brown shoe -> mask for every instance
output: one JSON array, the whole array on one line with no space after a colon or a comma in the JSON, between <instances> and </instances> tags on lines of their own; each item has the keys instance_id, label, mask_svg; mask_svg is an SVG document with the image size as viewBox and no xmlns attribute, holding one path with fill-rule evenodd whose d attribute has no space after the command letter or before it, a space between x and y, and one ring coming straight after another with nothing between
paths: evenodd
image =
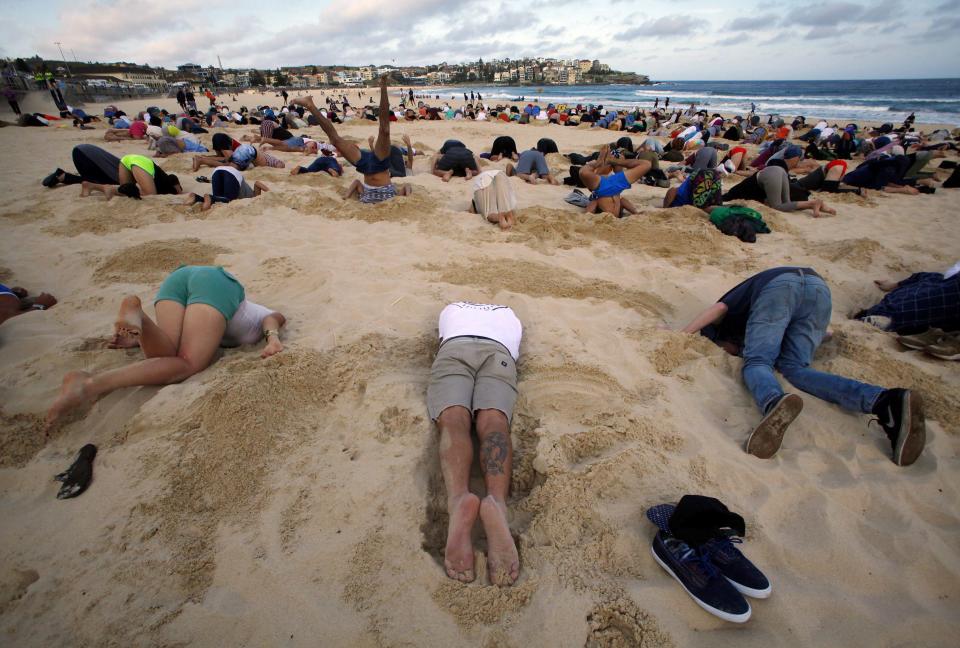
<instances>
[{"instance_id":1,"label":"brown shoe","mask_svg":"<svg viewBox=\"0 0 960 648\"><path fill-rule=\"evenodd\" d=\"M946 360L960 360L960 335L954 334L945 334L938 341L923 348L924 352L935 357Z\"/></svg>"},{"instance_id":2,"label":"brown shoe","mask_svg":"<svg viewBox=\"0 0 960 648\"><path fill-rule=\"evenodd\" d=\"M788 426L792 423L802 410L804 401L797 395L788 393L783 395L770 409L751 434L746 443L746 451L750 454L765 459L773 457L779 449Z\"/></svg>"},{"instance_id":3,"label":"brown shoe","mask_svg":"<svg viewBox=\"0 0 960 648\"><path fill-rule=\"evenodd\" d=\"M936 344L944 337L944 331L938 328L931 328L922 333L913 335L902 335L897 337L897 341L903 346L909 349L918 350L922 350L928 346Z\"/></svg>"}]
</instances>

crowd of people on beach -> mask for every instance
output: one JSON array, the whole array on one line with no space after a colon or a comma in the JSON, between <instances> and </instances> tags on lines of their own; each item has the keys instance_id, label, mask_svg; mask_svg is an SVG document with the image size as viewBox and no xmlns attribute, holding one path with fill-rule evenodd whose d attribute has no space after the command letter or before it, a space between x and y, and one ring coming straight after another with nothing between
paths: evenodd
<instances>
[{"instance_id":1,"label":"crowd of people on beach","mask_svg":"<svg viewBox=\"0 0 960 648\"><path fill-rule=\"evenodd\" d=\"M70 107L58 116L86 127L101 119L110 123L102 139L132 145L122 158L88 142L72 149L73 172L58 168L41 182L46 188L79 184L81 198L102 193L107 199L185 193L180 178L161 169L160 159L192 153L192 171L211 168L208 194L188 193L186 204L205 210L272 190L264 181L248 182L243 173L252 167L283 169L287 163L271 152L298 153L315 159L288 172L292 175L322 173L341 179L348 164L358 173L344 192L345 199L372 205L412 194L414 186L396 181L413 174L417 151L406 133L400 146L391 140L394 123L443 119L489 121L520 125L534 122L613 131L616 139L590 152L561 152L553 139L544 136L532 149L520 151L513 137L501 128L488 150L477 153L455 138L443 142L429 161L429 173L448 183L459 176L470 183L470 210L506 231L517 226L517 192L535 184L566 185L555 195L590 212L629 218L642 210L622 194L638 183L664 189L663 208L694 207L723 231L751 241L767 227L750 200L781 212L808 211L815 217L838 214L821 196L874 190L914 196L957 187L956 157L958 132L919 132L911 115L900 127L841 125L749 113L732 119L691 106L686 109L625 110L591 105L490 104L471 92L459 106L404 91L393 105L384 77L377 102L351 106L346 94L316 102L312 96L283 97L283 107L231 108L208 92L209 109L199 110L193 91L180 90L177 114L153 106L134 116L112 107L97 119ZM478 519L486 532L491 583L510 586L520 576L520 558L508 525L507 501L512 461L510 423L518 393L516 370L523 325L509 306L458 302L443 307L439 319L440 349L432 364L426 406L441 436L439 447L450 515L444 566L449 577L467 583L476 577L471 531ZM775 370L799 390L851 411L875 416L889 441L892 462L907 467L922 455L926 434L921 394L901 386L876 386L811 368L814 352L830 336L831 292L824 278L814 268L787 266L767 269L734 286L681 330L702 335L743 360L742 379L757 405L759 421L746 441L746 452L767 459L779 452L788 426L801 414L803 398L780 387ZM47 415L55 425L66 413L122 387L176 383L209 367L219 347L265 342L262 358L281 352L285 315L249 300L240 281L221 267L184 266L169 274L154 298L155 318L148 317L138 296L129 296L120 303L110 347L142 349L143 361L99 373L70 372ZM856 314L858 319L896 333L903 345L943 359L960 360L960 264L942 273L927 272L877 284L886 294L879 303ZM0 285L0 321L30 311L55 307L55 297ZM350 120L372 120L378 129L365 149L339 133L336 126ZM473 451L472 430L476 432L487 494L482 499L468 488ZM954 173L943 182L929 166L937 159ZM36 126L50 116L23 115L21 125ZM678 571L686 560L679 547L672 558ZM554 163L565 158L562 184ZM315 125L323 135L302 134Z\"/></svg>"}]
</instances>

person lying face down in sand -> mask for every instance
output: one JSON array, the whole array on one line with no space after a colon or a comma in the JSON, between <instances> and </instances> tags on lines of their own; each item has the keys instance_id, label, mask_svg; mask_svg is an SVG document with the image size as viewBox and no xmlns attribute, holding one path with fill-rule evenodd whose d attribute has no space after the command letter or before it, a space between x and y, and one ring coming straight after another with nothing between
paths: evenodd
<instances>
[{"instance_id":1,"label":"person lying face down in sand","mask_svg":"<svg viewBox=\"0 0 960 648\"><path fill-rule=\"evenodd\" d=\"M262 150L259 150L251 144L242 143L230 153L219 157L198 155L192 159L192 171L197 172L203 166L215 167L231 165L241 171L245 170L250 166L280 168L285 168L285 163L281 160Z\"/></svg>"},{"instance_id":2,"label":"person lying face down in sand","mask_svg":"<svg viewBox=\"0 0 960 648\"><path fill-rule=\"evenodd\" d=\"M894 331L902 335L920 334L930 329L938 329L942 331L960 331L960 261L944 273L934 272L918 272L898 281L886 280L875 280L875 285L886 294L880 302L855 314L854 317L884 330Z\"/></svg>"},{"instance_id":3,"label":"person lying face down in sand","mask_svg":"<svg viewBox=\"0 0 960 648\"><path fill-rule=\"evenodd\" d=\"M170 194L180 194L183 190L176 175L165 173L162 168L151 159L141 155L127 155L120 159L118 170L118 181L119 185L94 183L84 180L81 184L81 197L88 197L95 191L104 193L108 201L118 194L138 199L145 195Z\"/></svg>"},{"instance_id":4,"label":"person lying face down in sand","mask_svg":"<svg viewBox=\"0 0 960 648\"><path fill-rule=\"evenodd\" d=\"M509 230L515 223L516 198L505 173L499 170L489 170L481 173L474 179L473 195L469 212L481 215L490 222L498 224L502 230Z\"/></svg>"},{"instance_id":5,"label":"person lying face down in sand","mask_svg":"<svg viewBox=\"0 0 960 648\"><path fill-rule=\"evenodd\" d=\"M21 287L10 287L0 284L0 324L13 317L35 310L45 310L56 305L57 301L53 295L43 292L35 297L30 297L28 291Z\"/></svg>"},{"instance_id":6,"label":"person lying face down in sand","mask_svg":"<svg viewBox=\"0 0 960 648\"><path fill-rule=\"evenodd\" d=\"M447 494L449 522L444 559L445 571L450 578L463 582L472 582L476 577L471 533L478 516L486 534L488 557L487 564L490 583L502 586L512 585L520 574L519 556L508 524L506 499L511 482L512 450L509 426L517 396L516 360L522 335L522 325L512 310L506 306L456 302L445 307L439 318L440 348L433 363L427 393L427 409L440 434L440 463ZM474 427L480 443L480 461L487 492L483 500L468 489L473 453L471 431Z\"/></svg>"},{"instance_id":7,"label":"person lying face down in sand","mask_svg":"<svg viewBox=\"0 0 960 648\"><path fill-rule=\"evenodd\" d=\"M380 78L380 98L378 122L379 129L376 141L372 151L361 150L358 146L339 135L332 122L320 112L311 96L299 97L292 100L291 104L303 106L312 115L328 137L331 143L363 176L363 180L359 187L352 186L345 198L358 194L359 200L364 203L376 203L388 200L397 195L409 195L413 189L408 185L394 185L391 180L389 159L391 151L389 98L387 88L387 75Z\"/></svg>"},{"instance_id":8,"label":"person lying face down in sand","mask_svg":"<svg viewBox=\"0 0 960 648\"><path fill-rule=\"evenodd\" d=\"M743 378L764 418L747 439L746 452L761 458L770 458L778 451L787 428L802 410L803 402L798 394L784 393L774 374L774 367L792 384L801 390L852 411L875 415L891 442L893 462L902 467L918 460L925 443L925 427L922 400L918 394L902 388L887 389L812 369L810 365L815 351L826 336L832 310L830 289L812 268L778 267L754 275L731 290L682 329L686 333L700 333L731 353L743 357Z\"/></svg>"},{"instance_id":9,"label":"person lying face down in sand","mask_svg":"<svg viewBox=\"0 0 960 648\"><path fill-rule=\"evenodd\" d=\"M110 343L111 348L140 347L146 358L131 365L93 374L75 370L65 375L59 395L47 413L47 425L54 424L67 412L123 387L170 384L180 382L201 371L211 364L219 346L254 344L265 337L267 342L260 355L264 359L283 350L278 331L287 322L283 314L246 300L243 286L220 266L183 266L166 277L155 298L156 323L144 313L139 297L131 294L122 301Z\"/></svg>"},{"instance_id":10,"label":"person lying face down in sand","mask_svg":"<svg viewBox=\"0 0 960 648\"><path fill-rule=\"evenodd\" d=\"M432 160L431 167L431 173L439 177L445 182L449 182L452 177L461 176L469 180L479 173L480 164L479 158L460 141L451 139L446 140Z\"/></svg>"},{"instance_id":11,"label":"person lying face down in sand","mask_svg":"<svg viewBox=\"0 0 960 648\"><path fill-rule=\"evenodd\" d=\"M215 168L211 176L211 192L202 196L194 193L189 193L185 206L191 206L197 203L201 204L201 211L208 211L214 203L228 203L238 199L247 199L260 196L262 192L270 191L269 187L261 181L255 181L252 187L248 184L240 171L230 165Z\"/></svg>"},{"instance_id":12,"label":"person lying face down in sand","mask_svg":"<svg viewBox=\"0 0 960 648\"><path fill-rule=\"evenodd\" d=\"M626 199L621 197L621 193L630 188L631 184L644 176L651 168L651 162L641 159L622 159L611 156L609 145L604 145L600 150L598 159L583 166L579 172L579 178L583 185L592 192L586 209L588 213L607 212L619 217L625 211L631 214L636 213L635 207ZM618 167L623 169L614 173L613 169Z\"/></svg>"},{"instance_id":13,"label":"person lying face down in sand","mask_svg":"<svg viewBox=\"0 0 960 648\"><path fill-rule=\"evenodd\" d=\"M559 183L555 177L551 173L545 155L541 152L535 149L531 149L520 153L516 166L509 162L506 167L506 175L511 176L516 175L529 184L537 184L538 179L545 179L549 184L558 185Z\"/></svg>"}]
</instances>

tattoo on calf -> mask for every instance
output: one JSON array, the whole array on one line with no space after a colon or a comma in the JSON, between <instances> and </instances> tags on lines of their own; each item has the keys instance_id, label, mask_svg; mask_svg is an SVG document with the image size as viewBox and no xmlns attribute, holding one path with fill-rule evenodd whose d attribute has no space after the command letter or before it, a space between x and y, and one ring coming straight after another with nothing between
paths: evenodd
<instances>
[{"instance_id":1,"label":"tattoo on calf","mask_svg":"<svg viewBox=\"0 0 960 648\"><path fill-rule=\"evenodd\" d=\"M480 452L481 466L485 474L490 475L499 475L504 474L504 463L508 456L510 440L506 433L500 432L492 433L482 442Z\"/></svg>"}]
</instances>

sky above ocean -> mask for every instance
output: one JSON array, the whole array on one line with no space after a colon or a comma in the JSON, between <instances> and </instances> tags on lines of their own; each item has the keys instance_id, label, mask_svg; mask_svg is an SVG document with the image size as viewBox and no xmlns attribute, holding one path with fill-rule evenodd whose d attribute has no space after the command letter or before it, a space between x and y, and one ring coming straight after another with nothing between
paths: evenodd
<instances>
[{"instance_id":1,"label":"sky above ocean","mask_svg":"<svg viewBox=\"0 0 960 648\"><path fill-rule=\"evenodd\" d=\"M820 2L729 0L714 3L690 0L598 0L588 3L572 0L522 4L497 0L480 5L450 0L287 0L269 9L261 0L165 0L156 3L139 0L49 0L43 3L0 0L0 56L59 57L58 40L67 59L135 62L170 67L187 62L216 65L218 55L225 67L270 67L310 64L422 64L496 58L544 57L601 59L616 69L647 74L653 79L856 79L956 77L956 61L960 59L960 0L896 0Z\"/></svg>"}]
</instances>

